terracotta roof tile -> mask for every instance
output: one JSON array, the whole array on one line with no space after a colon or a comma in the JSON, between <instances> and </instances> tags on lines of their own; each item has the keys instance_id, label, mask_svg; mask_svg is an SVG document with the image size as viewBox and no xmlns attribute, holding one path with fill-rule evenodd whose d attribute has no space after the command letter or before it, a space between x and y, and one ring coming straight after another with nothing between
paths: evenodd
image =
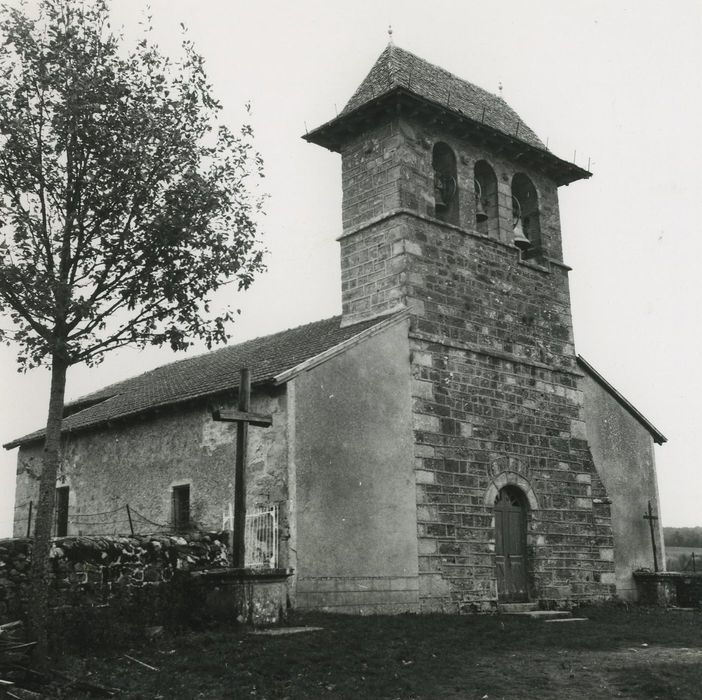
<instances>
[{"instance_id":1,"label":"terracotta roof tile","mask_svg":"<svg viewBox=\"0 0 702 700\"><path fill-rule=\"evenodd\" d=\"M161 407L228 391L239 387L239 371L246 366L250 369L252 385L268 382L280 373L293 367L384 321L387 317L374 319L341 328L341 315L330 318L248 341L162 366L135 377L111 385L68 403L62 429L66 431L78 431ZM7 443L7 449L43 438L44 431L40 430Z\"/></svg>"},{"instance_id":2,"label":"terracotta roof tile","mask_svg":"<svg viewBox=\"0 0 702 700\"><path fill-rule=\"evenodd\" d=\"M424 98L483 123L533 146L545 150L545 146L535 133L525 125L517 113L500 97L456 76L443 68L432 64L410 52L390 44L382 53L364 80L339 115L344 116L365 104L398 87L403 87Z\"/></svg>"}]
</instances>

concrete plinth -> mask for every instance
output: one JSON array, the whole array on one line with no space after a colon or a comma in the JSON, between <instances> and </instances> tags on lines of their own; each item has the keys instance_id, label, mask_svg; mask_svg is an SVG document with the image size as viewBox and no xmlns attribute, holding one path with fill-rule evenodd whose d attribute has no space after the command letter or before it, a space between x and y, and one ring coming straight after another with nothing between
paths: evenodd
<instances>
[{"instance_id":1,"label":"concrete plinth","mask_svg":"<svg viewBox=\"0 0 702 700\"><path fill-rule=\"evenodd\" d=\"M287 615L288 603L287 581L292 572L284 569L264 570L227 568L206 570L192 573L192 578L203 597L205 612L219 619L226 620L233 620L256 627L279 624L285 621Z\"/></svg>"},{"instance_id":2,"label":"concrete plinth","mask_svg":"<svg viewBox=\"0 0 702 700\"><path fill-rule=\"evenodd\" d=\"M639 596L639 602L650 605L702 607L702 573L678 572L633 572Z\"/></svg>"}]
</instances>

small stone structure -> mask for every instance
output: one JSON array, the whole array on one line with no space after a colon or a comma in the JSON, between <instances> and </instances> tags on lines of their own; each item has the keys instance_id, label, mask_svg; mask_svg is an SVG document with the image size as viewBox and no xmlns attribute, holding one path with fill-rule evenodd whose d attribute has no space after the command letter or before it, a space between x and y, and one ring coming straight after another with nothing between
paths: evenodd
<instances>
[{"instance_id":1,"label":"small stone structure","mask_svg":"<svg viewBox=\"0 0 702 700\"><path fill-rule=\"evenodd\" d=\"M638 571L633 574L637 586L639 603L661 606L702 607L702 572L695 573L685 572L660 572Z\"/></svg>"}]
</instances>

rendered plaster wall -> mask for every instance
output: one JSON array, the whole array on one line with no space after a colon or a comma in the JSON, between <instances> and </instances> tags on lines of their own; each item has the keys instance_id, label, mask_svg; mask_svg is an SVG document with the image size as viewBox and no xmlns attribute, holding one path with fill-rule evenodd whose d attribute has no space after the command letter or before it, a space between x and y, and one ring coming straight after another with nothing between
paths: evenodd
<instances>
[{"instance_id":1,"label":"rendered plaster wall","mask_svg":"<svg viewBox=\"0 0 702 700\"><path fill-rule=\"evenodd\" d=\"M190 484L190 507L192 527L206 530L222 528L222 518L233 498L233 484L236 432L235 424L213 421L207 405L173 407L158 414L118 423L94 431L70 435L64 440L62 469L57 485L69 485L70 491L68 535L129 533L129 525L125 505L130 504L135 532L152 532L172 526L172 487L181 484ZM247 504L285 502L287 498L287 457L284 389L263 392L254 388L251 411L273 414L273 426L269 428L250 428L247 473ZM16 507L14 535L26 535L27 502L37 500L42 451L40 443L20 448L18 459ZM230 398L217 403L222 407L236 407Z\"/></svg>"},{"instance_id":2,"label":"rendered plaster wall","mask_svg":"<svg viewBox=\"0 0 702 700\"><path fill-rule=\"evenodd\" d=\"M611 500L614 541L614 556L617 592L621 598L636 600L637 591L632 572L638 569L654 569L650 527L648 521L643 519L650 499L655 516L660 515L653 443L651 436L645 427L635 418L608 392L590 376L585 375L579 383L585 398L584 404L588 439L596 467ZM658 561L661 571L666 567L662 532L659 520L654 522Z\"/></svg>"},{"instance_id":3,"label":"rendered plaster wall","mask_svg":"<svg viewBox=\"0 0 702 700\"><path fill-rule=\"evenodd\" d=\"M295 473L297 575L295 606L362 612L396 612L417 610L417 550L415 488L412 447L409 356L406 319L386 329L295 379L295 450L292 467Z\"/></svg>"}]
</instances>

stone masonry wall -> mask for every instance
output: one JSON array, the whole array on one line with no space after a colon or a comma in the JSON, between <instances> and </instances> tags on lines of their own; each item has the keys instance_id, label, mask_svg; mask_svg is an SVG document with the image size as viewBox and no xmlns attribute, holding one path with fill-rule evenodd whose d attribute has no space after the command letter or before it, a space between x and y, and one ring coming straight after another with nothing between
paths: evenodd
<instances>
[{"instance_id":1,"label":"stone masonry wall","mask_svg":"<svg viewBox=\"0 0 702 700\"><path fill-rule=\"evenodd\" d=\"M178 616L188 617L180 597L183 592L176 579L179 574L228 566L226 536L213 533L192 533L185 536L148 535L132 537L67 537L54 540L51 551L50 600L53 622L76 624L93 609L111 606L115 615L125 615L123 621L143 625L177 621ZM28 585L32 545L31 538L0 539L0 622L24 618L27 609ZM197 608L197 601L191 600L184 605Z\"/></svg>"},{"instance_id":2,"label":"stone masonry wall","mask_svg":"<svg viewBox=\"0 0 702 700\"><path fill-rule=\"evenodd\" d=\"M585 437L582 393L578 391L566 277L559 266L546 271L518 261L518 252L497 242L480 240L456 230L409 216L405 224L405 245L414 252L406 257L408 303L418 312L413 327L413 387L417 465L420 550L420 590L425 607L453 608L495 599L493 500L501 487L512 483L529 496L528 537L532 597L546 601L565 601L610 595L613 582L613 547L608 506L594 502L606 495L594 468Z\"/></svg>"},{"instance_id":3,"label":"stone masonry wall","mask_svg":"<svg viewBox=\"0 0 702 700\"><path fill-rule=\"evenodd\" d=\"M402 227L401 223L390 220L400 212L410 212L434 220L433 168L431 164L433 143L440 141L448 143L457 155L458 167L459 229L479 236L484 240L511 244L513 235L512 223L511 184L514 174L521 171L528 175L537 189L542 246L541 262L547 266L562 261L558 200L555 186L539 173L523 169L497 155L486 154L483 150L448 133L439 132L430 138L428 132L398 117L350 141L342 153L343 213L344 232L341 238L342 307L346 322L351 323L387 312L404 302L403 285L406 280L402 261L396 258L402 255L403 235L388 233L386 229ZM490 227L490 236L478 235L475 220L474 167L479 160L486 160L496 172L498 189L498 225Z\"/></svg>"},{"instance_id":4,"label":"stone masonry wall","mask_svg":"<svg viewBox=\"0 0 702 700\"><path fill-rule=\"evenodd\" d=\"M403 138L398 132L397 119L371 128L360 137L354 140L343 152L342 165L342 178L343 194L342 219L344 231L355 227L383 214L396 210L400 205L400 194L398 182L402 175L401 157Z\"/></svg>"},{"instance_id":5,"label":"stone masonry wall","mask_svg":"<svg viewBox=\"0 0 702 700\"><path fill-rule=\"evenodd\" d=\"M582 394L578 389L566 268L562 262L556 186L538 173L527 172L538 192L543 252L537 261L524 261L511 241L511 179L520 167L454 136L397 118L373 132L375 140L360 136L344 149L344 232L341 241L343 312L348 323L406 305L413 310L411 337L419 547L420 600L423 610L490 607L497 598L494 550L494 500L501 487L511 484L520 488L529 500L528 529L530 597L552 605L613 594L614 572L610 511L586 441ZM434 219L431 147L438 139L451 145L458 158L459 226L447 225ZM497 172L499 225L488 236L476 232L473 169L477 160L486 159ZM382 183L382 199L372 185L378 177ZM393 178L396 193L387 183Z\"/></svg>"}]
</instances>

